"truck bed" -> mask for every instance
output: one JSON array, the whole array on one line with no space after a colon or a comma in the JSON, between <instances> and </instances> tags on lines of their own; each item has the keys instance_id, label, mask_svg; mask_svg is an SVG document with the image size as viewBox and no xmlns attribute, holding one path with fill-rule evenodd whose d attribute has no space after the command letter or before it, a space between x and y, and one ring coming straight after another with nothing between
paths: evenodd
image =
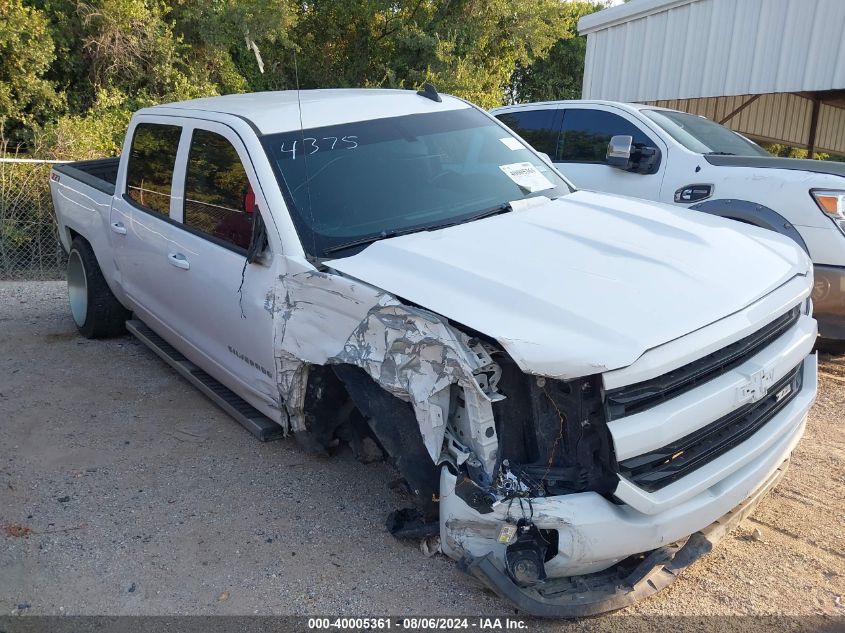
<instances>
[{"instance_id":1,"label":"truck bed","mask_svg":"<svg viewBox=\"0 0 845 633\"><path fill-rule=\"evenodd\" d=\"M53 171L65 174L75 179L110 195L114 194L119 162L119 157L108 158L73 162L56 165Z\"/></svg>"},{"instance_id":2,"label":"truck bed","mask_svg":"<svg viewBox=\"0 0 845 633\"><path fill-rule=\"evenodd\" d=\"M53 165L50 179L50 188L62 245L68 252L73 233L83 235L92 245L96 253L108 253L108 248L110 208L115 192L119 161L118 157ZM108 275L108 257L100 261L104 274Z\"/></svg>"}]
</instances>

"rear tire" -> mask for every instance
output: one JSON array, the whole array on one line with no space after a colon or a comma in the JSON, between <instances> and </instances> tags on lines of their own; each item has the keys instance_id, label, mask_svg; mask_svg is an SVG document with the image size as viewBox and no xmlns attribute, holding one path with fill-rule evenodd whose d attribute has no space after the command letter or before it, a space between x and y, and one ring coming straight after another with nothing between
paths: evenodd
<instances>
[{"instance_id":1,"label":"rear tire","mask_svg":"<svg viewBox=\"0 0 845 633\"><path fill-rule=\"evenodd\" d=\"M72 316L79 332L87 338L92 339L116 336L125 333L125 323L131 314L116 299L107 285L90 244L81 237L76 237L72 242L68 257L67 270L67 278L69 299Z\"/></svg>"}]
</instances>

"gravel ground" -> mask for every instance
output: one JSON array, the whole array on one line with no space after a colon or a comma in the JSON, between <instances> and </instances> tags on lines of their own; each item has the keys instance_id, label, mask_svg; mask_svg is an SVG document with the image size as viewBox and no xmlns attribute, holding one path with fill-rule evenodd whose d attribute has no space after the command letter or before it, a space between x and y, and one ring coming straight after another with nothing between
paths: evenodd
<instances>
[{"instance_id":1,"label":"gravel ground","mask_svg":"<svg viewBox=\"0 0 845 633\"><path fill-rule=\"evenodd\" d=\"M325 460L305 454L291 439L261 445L132 337L92 342L77 336L66 305L66 286L60 282L4 283L0 286L0 614L405 614L514 615L514 611L457 570L454 562L440 555L427 559L415 544L394 540L382 526L388 511L406 504L386 486L398 475L384 463L361 465L346 451ZM845 430L841 419L845 397L845 360L824 356L819 398L785 480L711 555L698 562L673 586L622 613L642 615L845 615ZM594 622L621 623L617 613Z\"/></svg>"}]
</instances>

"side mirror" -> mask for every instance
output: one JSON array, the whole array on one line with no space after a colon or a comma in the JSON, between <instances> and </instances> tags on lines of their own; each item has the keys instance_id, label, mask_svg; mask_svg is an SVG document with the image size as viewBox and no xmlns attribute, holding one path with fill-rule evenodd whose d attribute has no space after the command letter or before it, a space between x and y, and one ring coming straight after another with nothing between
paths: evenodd
<instances>
[{"instance_id":1,"label":"side mirror","mask_svg":"<svg viewBox=\"0 0 845 633\"><path fill-rule=\"evenodd\" d=\"M246 260L248 264L259 263L264 263L264 255L269 246L267 232L261 214L256 212L257 208L253 203L252 214L252 220L250 245L247 250Z\"/></svg>"},{"instance_id":2,"label":"side mirror","mask_svg":"<svg viewBox=\"0 0 845 633\"><path fill-rule=\"evenodd\" d=\"M627 170L631 168L631 158L633 139L631 135L616 135L611 138L607 148L606 157L607 164L620 169Z\"/></svg>"},{"instance_id":3,"label":"side mirror","mask_svg":"<svg viewBox=\"0 0 845 633\"><path fill-rule=\"evenodd\" d=\"M554 164L551 158L547 153L543 152L538 152L538 153L541 158L548 166L553 167L554 167Z\"/></svg>"},{"instance_id":4,"label":"side mirror","mask_svg":"<svg viewBox=\"0 0 845 633\"><path fill-rule=\"evenodd\" d=\"M610 166L626 171L642 174L651 174L656 173L661 161L661 153L658 148L641 145L634 146L632 137L628 135L616 135L611 138L606 153L606 163Z\"/></svg>"}]
</instances>

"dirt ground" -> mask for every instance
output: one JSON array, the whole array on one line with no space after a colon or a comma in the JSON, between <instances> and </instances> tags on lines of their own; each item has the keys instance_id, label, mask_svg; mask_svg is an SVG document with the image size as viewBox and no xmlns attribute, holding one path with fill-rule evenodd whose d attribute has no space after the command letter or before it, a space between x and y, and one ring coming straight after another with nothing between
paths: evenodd
<instances>
[{"instance_id":1,"label":"dirt ground","mask_svg":"<svg viewBox=\"0 0 845 633\"><path fill-rule=\"evenodd\" d=\"M2 283L0 292L0 614L181 614L514 615L513 609L475 584L444 556L426 558L414 543L396 541L382 527L387 512L406 503L386 486L398 475L384 463L361 465L347 451L327 460L306 455L292 439L260 444L132 337L92 342L77 336L66 303L66 287L60 282ZM740 527L668 589L626 611L623 615L845 615L845 357L823 356L819 396L789 472L780 485Z\"/></svg>"}]
</instances>

